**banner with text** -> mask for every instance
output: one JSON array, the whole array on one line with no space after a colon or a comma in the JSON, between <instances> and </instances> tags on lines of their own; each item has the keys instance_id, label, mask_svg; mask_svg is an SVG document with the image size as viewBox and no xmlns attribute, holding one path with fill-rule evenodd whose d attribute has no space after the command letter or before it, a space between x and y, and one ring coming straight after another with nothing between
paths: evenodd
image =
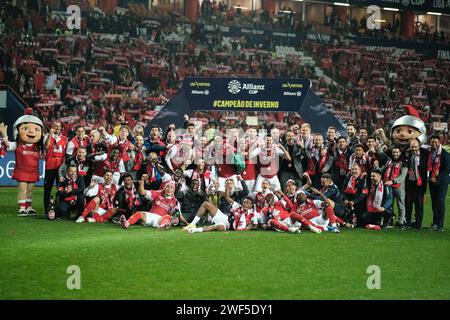
<instances>
[{"instance_id":1,"label":"banner with text","mask_svg":"<svg viewBox=\"0 0 450 320\"><path fill-rule=\"evenodd\" d=\"M17 181L11 178L12 176L15 164L15 154L11 151L7 151L4 158L0 158L0 186L17 186ZM41 160L39 165L40 175L40 181L35 186L43 186L44 182L45 165L45 161Z\"/></svg>"},{"instance_id":2,"label":"banner with text","mask_svg":"<svg viewBox=\"0 0 450 320\"><path fill-rule=\"evenodd\" d=\"M311 85L311 81L304 79L247 79L225 78L196 78L184 80L182 88L191 107L198 110L225 111L230 110L241 111L274 111L297 112L301 106Z\"/></svg>"}]
</instances>

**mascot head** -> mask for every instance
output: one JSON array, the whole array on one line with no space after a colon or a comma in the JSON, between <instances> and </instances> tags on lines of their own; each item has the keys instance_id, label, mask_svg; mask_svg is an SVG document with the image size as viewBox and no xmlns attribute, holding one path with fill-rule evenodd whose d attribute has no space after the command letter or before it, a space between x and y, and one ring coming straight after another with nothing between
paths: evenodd
<instances>
[{"instance_id":1,"label":"mascot head","mask_svg":"<svg viewBox=\"0 0 450 320\"><path fill-rule=\"evenodd\" d=\"M405 105L405 110L407 114L397 119L394 123L391 130L391 138L394 143L401 145L409 145L411 141L417 139L422 144L426 142L426 127L424 122L415 108L409 105Z\"/></svg>"},{"instance_id":2,"label":"mascot head","mask_svg":"<svg viewBox=\"0 0 450 320\"><path fill-rule=\"evenodd\" d=\"M16 121L13 126L14 132L14 140L16 140L28 144L33 144L38 143L42 140L43 136L43 130L44 126L41 120L32 114L32 108L26 108L23 116L19 117Z\"/></svg>"}]
</instances>

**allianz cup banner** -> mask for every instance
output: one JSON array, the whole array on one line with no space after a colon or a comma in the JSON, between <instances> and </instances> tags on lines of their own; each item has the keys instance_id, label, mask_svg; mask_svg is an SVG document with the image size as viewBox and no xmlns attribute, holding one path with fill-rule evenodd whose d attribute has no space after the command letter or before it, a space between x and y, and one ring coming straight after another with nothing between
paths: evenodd
<instances>
[{"instance_id":1,"label":"allianz cup banner","mask_svg":"<svg viewBox=\"0 0 450 320\"><path fill-rule=\"evenodd\" d=\"M12 176L15 164L15 156L14 152L8 151L4 158L0 158L0 186L17 186L17 181L11 178ZM39 164L40 178L39 182L35 184L38 186L43 186L44 182L45 161L41 160Z\"/></svg>"},{"instance_id":2,"label":"allianz cup banner","mask_svg":"<svg viewBox=\"0 0 450 320\"><path fill-rule=\"evenodd\" d=\"M311 81L304 79L266 79L224 78L186 78L182 87L191 107L195 110L216 111L225 111L229 110L238 111L269 111L298 112L302 104L311 85Z\"/></svg>"}]
</instances>

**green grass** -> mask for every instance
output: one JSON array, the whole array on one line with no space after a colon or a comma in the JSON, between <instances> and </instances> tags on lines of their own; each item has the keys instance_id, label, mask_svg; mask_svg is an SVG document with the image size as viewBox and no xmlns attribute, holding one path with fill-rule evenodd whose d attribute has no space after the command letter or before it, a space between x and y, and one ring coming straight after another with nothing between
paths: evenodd
<instances>
[{"instance_id":1,"label":"green grass","mask_svg":"<svg viewBox=\"0 0 450 320\"><path fill-rule=\"evenodd\" d=\"M113 224L80 224L64 221L48 221L42 217L16 218L16 189L0 187L0 299L450 299L450 227L447 220L447 232L440 233L425 229L421 231L392 229L379 232L360 229L356 230L345 229L339 234L314 234L307 232L297 235L261 231L189 234L177 229L162 231L136 226L124 230ZM69 265L79 265L81 272L81 290L68 290L65 283L70 275L66 271ZM381 290L369 290L366 285L369 275L366 271L369 265L378 265L381 269ZM34 192L34 206L42 213L42 188ZM430 198L427 196L424 226L429 226L431 217ZM450 204L447 197L447 209Z\"/></svg>"}]
</instances>

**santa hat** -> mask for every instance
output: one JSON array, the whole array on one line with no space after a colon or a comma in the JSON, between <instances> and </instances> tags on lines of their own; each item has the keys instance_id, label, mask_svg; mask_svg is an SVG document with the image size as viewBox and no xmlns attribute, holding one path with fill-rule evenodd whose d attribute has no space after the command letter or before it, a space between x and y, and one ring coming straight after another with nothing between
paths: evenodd
<instances>
[{"instance_id":1,"label":"santa hat","mask_svg":"<svg viewBox=\"0 0 450 320\"><path fill-rule=\"evenodd\" d=\"M14 124L13 126L14 132L13 131L14 139L15 141L16 139L18 134L18 130L17 129L20 124L25 123L33 123L39 125L43 130L44 126L41 120L37 117L33 115L32 116L33 110L34 109L27 107L24 111L24 115L18 118Z\"/></svg>"},{"instance_id":2,"label":"santa hat","mask_svg":"<svg viewBox=\"0 0 450 320\"><path fill-rule=\"evenodd\" d=\"M290 183L292 183L296 186L297 186L296 182L294 181L296 180L290 179L288 180L287 180L285 184L286 186Z\"/></svg>"},{"instance_id":3,"label":"santa hat","mask_svg":"<svg viewBox=\"0 0 450 320\"><path fill-rule=\"evenodd\" d=\"M174 180L170 180L166 182L165 181L163 188L160 188L164 190L169 186L172 186L170 187L175 188L176 186L175 182Z\"/></svg>"},{"instance_id":4,"label":"santa hat","mask_svg":"<svg viewBox=\"0 0 450 320\"><path fill-rule=\"evenodd\" d=\"M417 110L413 106L409 105L405 105L404 107L407 114L397 119L394 123L391 129L391 136L395 127L400 126L409 126L417 129L421 133L418 139L421 145L426 142L426 127L424 122L421 118Z\"/></svg>"}]
</instances>

